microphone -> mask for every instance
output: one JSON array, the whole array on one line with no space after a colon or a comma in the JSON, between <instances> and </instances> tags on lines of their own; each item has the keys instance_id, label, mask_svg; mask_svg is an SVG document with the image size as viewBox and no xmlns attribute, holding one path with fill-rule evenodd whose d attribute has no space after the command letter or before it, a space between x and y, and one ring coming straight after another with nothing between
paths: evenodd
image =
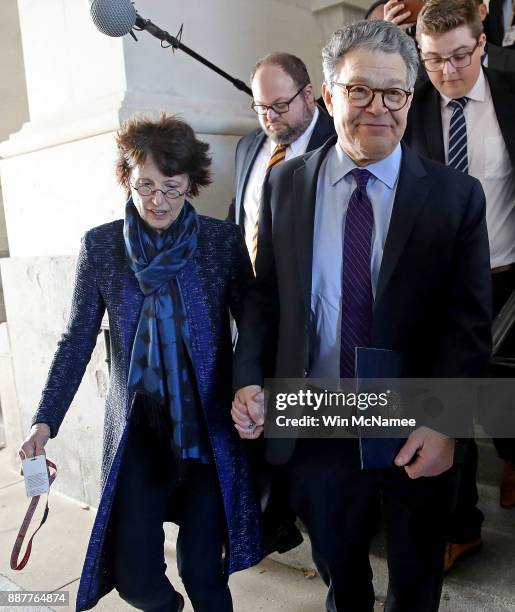
<instances>
[{"instance_id":1,"label":"microphone","mask_svg":"<svg viewBox=\"0 0 515 612\"><path fill-rule=\"evenodd\" d=\"M131 0L89 0L91 5L90 10L91 17L98 30L107 35L113 37L121 37L131 32L136 22L137 14Z\"/></svg>"},{"instance_id":2,"label":"microphone","mask_svg":"<svg viewBox=\"0 0 515 612\"><path fill-rule=\"evenodd\" d=\"M89 0L91 17L98 30L111 37L120 37L130 33L136 41L137 40L132 30L135 26L138 31L146 31L161 41L161 47L166 41L168 47L181 50L232 83L236 88L252 97L252 91L244 82L231 76L208 60L197 53L182 43L179 34L177 39L147 19L142 18L136 11L131 0Z\"/></svg>"}]
</instances>

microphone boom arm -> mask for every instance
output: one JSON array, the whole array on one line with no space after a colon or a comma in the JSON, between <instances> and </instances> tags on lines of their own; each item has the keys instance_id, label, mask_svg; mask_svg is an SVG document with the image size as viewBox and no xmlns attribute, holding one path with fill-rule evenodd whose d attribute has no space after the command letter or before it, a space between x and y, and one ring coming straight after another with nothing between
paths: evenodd
<instances>
[{"instance_id":1,"label":"microphone boom arm","mask_svg":"<svg viewBox=\"0 0 515 612\"><path fill-rule=\"evenodd\" d=\"M145 30L158 39L166 42L174 49L180 49L233 84L238 89L252 97L252 91L244 82L231 76L227 73L185 45L178 39L157 26L151 21L143 18L137 13L135 25L139 30Z\"/></svg>"}]
</instances>

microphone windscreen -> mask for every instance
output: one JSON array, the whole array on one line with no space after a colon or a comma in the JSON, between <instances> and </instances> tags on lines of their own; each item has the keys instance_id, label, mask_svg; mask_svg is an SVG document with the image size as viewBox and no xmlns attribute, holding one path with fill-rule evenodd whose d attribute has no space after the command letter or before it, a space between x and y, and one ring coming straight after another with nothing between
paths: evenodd
<instances>
[{"instance_id":1,"label":"microphone windscreen","mask_svg":"<svg viewBox=\"0 0 515 612\"><path fill-rule=\"evenodd\" d=\"M95 26L103 33L109 36L116 37L121 37L130 32L135 25L137 14L131 0L90 0L91 4L90 13Z\"/></svg>"}]
</instances>

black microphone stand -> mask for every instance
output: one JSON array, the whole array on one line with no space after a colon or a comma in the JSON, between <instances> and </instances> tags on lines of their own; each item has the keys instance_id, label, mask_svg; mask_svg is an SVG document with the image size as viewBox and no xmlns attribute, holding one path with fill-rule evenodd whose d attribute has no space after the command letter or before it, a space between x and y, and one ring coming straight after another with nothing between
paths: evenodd
<instances>
[{"instance_id":1,"label":"black microphone stand","mask_svg":"<svg viewBox=\"0 0 515 612\"><path fill-rule=\"evenodd\" d=\"M198 61L232 83L238 89L246 93L252 97L252 91L244 82L231 76L203 57L185 45L177 38L171 35L167 32L161 29L149 20L142 18L138 13L137 16L135 26L138 31L146 30L152 35L160 40L161 43L166 42L173 50L180 49ZM131 34L135 38L132 30Z\"/></svg>"}]
</instances>

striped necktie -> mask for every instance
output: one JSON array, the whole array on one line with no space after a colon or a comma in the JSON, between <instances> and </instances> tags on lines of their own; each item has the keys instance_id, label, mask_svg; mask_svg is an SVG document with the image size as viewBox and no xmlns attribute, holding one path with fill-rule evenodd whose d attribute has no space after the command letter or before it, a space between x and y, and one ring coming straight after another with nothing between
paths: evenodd
<instances>
[{"instance_id":1,"label":"striped necktie","mask_svg":"<svg viewBox=\"0 0 515 612\"><path fill-rule=\"evenodd\" d=\"M464 113L464 109L469 99L466 96L461 98L449 101L449 104L453 109L450 121L449 134L448 159L448 166L468 174L468 159L466 122Z\"/></svg>"},{"instance_id":2,"label":"striped necktie","mask_svg":"<svg viewBox=\"0 0 515 612\"><path fill-rule=\"evenodd\" d=\"M373 303L371 277L372 236L374 223L372 204L367 194L366 187L371 174L367 169L353 169L352 173L357 185L350 198L345 219L343 250L342 302L341 327L340 378L355 378L355 347L370 347L372 326L372 307Z\"/></svg>"},{"instance_id":3,"label":"striped necktie","mask_svg":"<svg viewBox=\"0 0 515 612\"><path fill-rule=\"evenodd\" d=\"M284 161L288 144L277 144L268 162L265 175L265 181L270 169ZM260 211L258 207L252 239L251 261L255 273L255 264L257 253L257 248L259 228L259 223Z\"/></svg>"}]
</instances>

